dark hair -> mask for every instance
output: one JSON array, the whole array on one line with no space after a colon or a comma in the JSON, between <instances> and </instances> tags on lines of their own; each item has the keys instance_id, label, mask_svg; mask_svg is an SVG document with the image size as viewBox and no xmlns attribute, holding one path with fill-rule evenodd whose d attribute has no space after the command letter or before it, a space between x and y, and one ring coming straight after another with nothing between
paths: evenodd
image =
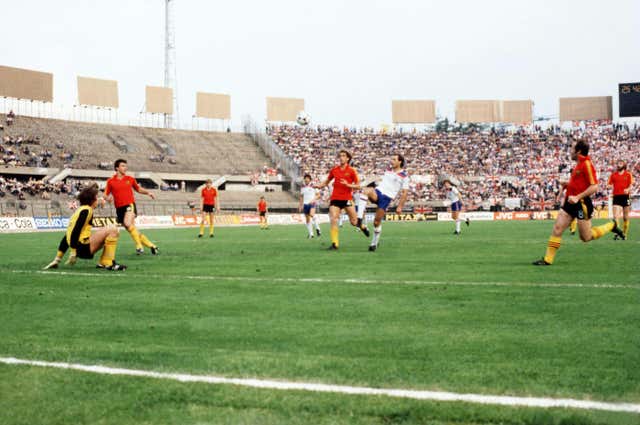
<instances>
[{"instance_id":1,"label":"dark hair","mask_svg":"<svg viewBox=\"0 0 640 425\"><path fill-rule=\"evenodd\" d=\"M401 167L403 167L404 169L405 163L405 159L403 155L398 153L394 154L396 155L398 159L401 163Z\"/></svg>"},{"instance_id":2,"label":"dark hair","mask_svg":"<svg viewBox=\"0 0 640 425\"><path fill-rule=\"evenodd\" d=\"M303 178L304 179L306 179L308 177L310 179L312 179L311 175L308 173L304 175Z\"/></svg>"},{"instance_id":3,"label":"dark hair","mask_svg":"<svg viewBox=\"0 0 640 425\"><path fill-rule=\"evenodd\" d=\"M575 152L579 153L585 156L588 155L589 151L589 144L583 139L579 139L576 143L574 148Z\"/></svg>"},{"instance_id":4,"label":"dark hair","mask_svg":"<svg viewBox=\"0 0 640 425\"><path fill-rule=\"evenodd\" d=\"M91 205L96 200L99 190L97 184L94 183L84 188L78 195L77 198L81 205Z\"/></svg>"},{"instance_id":5,"label":"dark hair","mask_svg":"<svg viewBox=\"0 0 640 425\"><path fill-rule=\"evenodd\" d=\"M351 153L344 149L339 151L339 154L345 153L348 158L348 164L350 164L352 159L352 157Z\"/></svg>"},{"instance_id":6,"label":"dark hair","mask_svg":"<svg viewBox=\"0 0 640 425\"><path fill-rule=\"evenodd\" d=\"M121 163L125 163L126 165L127 161L124 159L117 159L114 163L114 169L117 169Z\"/></svg>"}]
</instances>

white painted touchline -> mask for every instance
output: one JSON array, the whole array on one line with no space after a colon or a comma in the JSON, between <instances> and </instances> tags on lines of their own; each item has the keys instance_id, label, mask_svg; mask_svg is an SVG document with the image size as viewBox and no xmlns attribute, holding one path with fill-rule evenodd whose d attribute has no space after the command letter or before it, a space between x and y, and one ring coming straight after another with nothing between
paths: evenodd
<instances>
[{"instance_id":1,"label":"white painted touchline","mask_svg":"<svg viewBox=\"0 0 640 425\"><path fill-rule=\"evenodd\" d=\"M97 277L103 277L107 275L111 278L125 277L136 277L154 279L177 279L214 281L218 280L227 281L294 283L338 283L361 284L386 284L440 286L464 286L521 287L570 288L589 288L640 289L640 285L613 284L601 283L588 284L578 283L551 283L507 282L472 282L404 280L384 280L349 278L316 278L312 277L288 278L269 277L197 275L135 274L128 271L119 273L101 272L84 272L53 270L10 270L11 273L22 274L51 275Z\"/></svg>"},{"instance_id":2,"label":"white painted touchline","mask_svg":"<svg viewBox=\"0 0 640 425\"><path fill-rule=\"evenodd\" d=\"M75 370L100 374L130 376L172 380L182 382L191 382L215 384L227 384L248 387L279 390L296 390L318 392L346 394L386 396L422 400L449 401L456 401L480 404L550 408L567 408L623 412L640 413L640 404L603 402L587 400L565 399L467 394L448 392L399 389L387 389L311 383L253 379L232 378L216 376L164 373L149 371L107 367L103 366L41 361L12 358L0 358L0 363L12 365L25 365Z\"/></svg>"}]
</instances>

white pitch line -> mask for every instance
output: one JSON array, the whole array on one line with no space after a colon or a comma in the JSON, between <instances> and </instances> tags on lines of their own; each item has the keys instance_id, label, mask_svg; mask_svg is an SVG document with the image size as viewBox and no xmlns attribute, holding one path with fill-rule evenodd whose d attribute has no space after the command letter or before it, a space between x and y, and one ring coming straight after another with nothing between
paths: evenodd
<instances>
[{"instance_id":1,"label":"white pitch line","mask_svg":"<svg viewBox=\"0 0 640 425\"><path fill-rule=\"evenodd\" d=\"M24 365L74 370L100 374L142 377L177 381L182 382L192 382L214 384L227 384L255 388L281 390L292 390L344 394L385 396L421 400L454 401L481 404L551 408L566 408L623 412L640 413L640 404L605 402L586 400L488 395L401 389L388 389L299 382L222 377L216 376L167 373L92 365L86 365L69 363L28 360L13 358L0 358L0 363L11 365Z\"/></svg>"},{"instance_id":2,"label":"white pitch line","mask_svg":"<svg viewBox=\"0 0 640 425\"><path fill-rule=\"evenodd\" d=\"M118 278L127 278L137 277L153 279L178 279L212 281L230 281L292 283L336 283L359 284L382 284L440 286L477 286L500 287L527 287L572 288L601 288L624 289L635 289L640 290L640 285L611 284L601 283L589 284L575 283L495 282L462 282L415 280L381 280L371 279L317 278L310 277L292 278L237 276L193 275L144 274L140 275L127 272L112 273L108 272L90 272L27 270L11 270L10 273L23 274L98 277L108 276Z\"/></svg>"}]
</instances>

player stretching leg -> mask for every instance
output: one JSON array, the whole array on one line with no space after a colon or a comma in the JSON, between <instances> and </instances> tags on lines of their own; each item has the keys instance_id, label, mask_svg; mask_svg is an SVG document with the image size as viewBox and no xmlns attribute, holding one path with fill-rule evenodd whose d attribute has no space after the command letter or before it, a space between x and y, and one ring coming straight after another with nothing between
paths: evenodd
<instances>
[{"instance_id":1,"label":"player stretching leg","mask_svg":"<svg viewBox=\"0 0 640 425\"><path fill-rule=\"evenodd\" d=\"M396 211L400 215L408 194L409 184L409 180L408 173L404 170L405 160L403 156L399 154L394 154L391 160L391 167L385 173L380 184L376 187L371 185L363 188L356 184L347 185L354 189L363 189L358 202L358 217L361 221L364 216L367 202L369 201L377 205L374 221L374 234L368 251L375 251L379 244L382 228L381 224L387 209L392 200L396 198L397 194L401 193L400 199Z\"/></svg>"},{"instance_id":2,"label":"player stretching leg","mask_svg":"<svg viewBox=\"0 0 640 425\"><path fill-rule=\"evenodd\" d=\"M114 203L116 209L117 223L123 225L131 235L136 247L136 253L139 255L144 252L143 245L150 248L152 254L157 255L159 251L158 247L153 243L143 234L139 232L135 226L135 218L137 213L133 191L134 190L141 194L148 195L152 199L156 199L152 192L140 187L135 178L131 176L126 175L128 168L127 161L123 159L119 159L114 162L114 167L116 174L106 181L105 195L108 201Z\"/></svg>"},{"instance_id":3,"label":"player stretching leg","mask_svg":"<svg viewBox=\"0 0 640 425\"><path fill-rule=\"evenodd\" d=\"M346 212L352 225L357 227L357 216L352 199L352 189L344 183L358 185L359 181L357 173L350 165L352 155L346 150L339 151L339 164L330 170L328 177L322 184L316 188L320 189L327 186L333 181L333 189L330 200L329 212L331 227L331 245L328 250L337 250L339 247L339 231L338 222L342 209ZM360 228L366 237L370 235L369 231L364 225Z\"/></svg>"},{"instance_id":4,"label":"player stretching leg","mask_svg":"<svg viewBox=\"0 0 640 425\"><path fill-rule=\"evenodd\" d=\"M623 236L620 238L624 240L628 237L630 205L630 191L633 184L633 177L629 171L627 171L627 165L625 161L620 160L617 164L617 171L610 175L607 186L613 186L613 200L614 216L620 225L619 221L621 214L623 219ZM619 238L616 234L615 239Z\"/></svg>"},{"instance_id":5,"label":"player stretching leg","mask_svg":"<svg viewBox=\"0 0 640 425\"><path fill-rule=\"evenodd\" d=\"M305 174L303 179L305 185L301 188L301 192L299 208L299 212L303 212L305 219L305 223L308 233L308 238L312 239L314 236L313 230L315 229L317 236L320 237L321 233L315 214L316 210L316 204L319 198L319 191L310 184L312 179L310 174Z\"/></svg>"},{"instance_id":6,"label":"player stretching leg","mask_svg":"<svg viewBox=\"0 0 640 425\"><path fill-rule=\"evenodd\" d=\"M556 220L550 237L545 255L542 259L535 261L533 265L553 265L556 253L560 246L562 235L574 218L578 218L578 229L581 241L587 242L597 239L609 232L613 232L619 236L623 236L622 231L618 228L615 220L600 226L592 228L591 221L593 206L590 196L598 191L598 183L595 169L588 154L589 146L585 140L577 140L571 158L577 162L566 188L566 198Z\"/></svg>"},{"instance_id":7,"label":"player stretching leg","mask_svg":"<svg viewBox=\"0 0 640 425\"><path fill-rule=\"evenodd\" d=\"M75 265L77 258L92 259L97 251L103 249L97 268L115 271L125 270L126 266L118 263L114 260L119 233L117 227L113 226L102 228L95 232L91 232L91 221L93 217L93 212L98 203L98 186L94 184L85 188L79 193L78 198L81 206L76 210L70 219L68 228L59 245L57 254L53 261L43 269L57 269L66 251L71 247L71 253L66 265Z\"/></svg>"},{"instance_id":8,"label":"player stretching leg","mask_svg":"<svg viewBox=\"0 0 640 425\"><path fill-rule=\"evenodd\" d=\"M219 206L217 197L218 193L216 188L212 186L212 179L207 179L204 187L201 191L201 222L198 237L203 238L205 223L208 217L209 225L209 237L214 238L214 210L219 212Z\"/></svg>"}]
</instances>

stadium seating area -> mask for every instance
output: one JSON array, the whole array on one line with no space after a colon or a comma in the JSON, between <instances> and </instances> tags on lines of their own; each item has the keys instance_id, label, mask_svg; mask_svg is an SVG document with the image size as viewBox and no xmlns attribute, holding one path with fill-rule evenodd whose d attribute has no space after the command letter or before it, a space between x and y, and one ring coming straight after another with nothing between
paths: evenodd
<instances>
[{"instance_id":1,"label":"stadium seating area","mask_svg":"<svg viewBox=\"0 0 640 425\"><path fill-rule=\"evenodd\" d=\"M366 180L372 180L384 170L392 153L401 152L406 156L410 173L420 177L412 181L410 203L416 205L437 203L445 197L438 183L444 177L454 176L459 182L468 209L501 208L507 198L520 198L527 208L552 208L556 202L560 179L566 178L572 165L569 155L572 140L584 136L592 146L592 155L601 180L601 189L595 201L602 201L606 195L605 182L617 159L626 159L634 176L640 174L640 129L606 123L591 123L585 126L566 131L559 127L461 132L436 132L430 131L392 132L342 128L309 128L287 126L271 127L268 131L273 140L306 172L311 173L319 182L335 163L337 151L343 148L354 153L354 164ZM71 176L57 183L45 183L40 179L10 175L12 170L46 168L51 170L69 168L101 171L105 176L111 173L113 158L125 156L136 171L189 174L246 176L246 186L265 183L272 166L269 160L250 138L241 134L156 129L44 119L18 116L0 132L0 166L6 174L0 178L0 197L19 210L28 201L51 202L55 207L66 208L82 181ZM163 180L158 202L183 206L198 197L193 192L199 183L191 181L184 192L176 180ZM223 204L235 208L251 208L259 195L255 190L220 191L220 199ZM270 192L266 197L274 207L289 208L297 207L297 195L286 192ZM639 178L631 193L638 193Z\"/></svg>"},{"instance_id":2,"label":"stadium seating area","mask_svg":"<svg viewBox=\"0 0 640 425\"><path fill-rule=\"evenodd\" d=\"M11 125L0 132L0 166L67 167L86 169L112 169L113 159L125 156L136 170L154 171L242 175L254 172L270 162L261 150L245 134L172 130L90 123L17 116ZM6 120L6 115L0 115L2 123Z\"/></svg>"},{"instance_id":3,"label":"stadium seating area","mask_svg":"<svg viewBox=\"0 0 640 425\"><path fill-rule=\"evenodd\" d=\"M600 198L604 197L606 180L616 160L625 158L629 163L629 170L637 176L640 172L640 128L593 122L584 127L571 130L563 130L559 127L507 130L474 131L469 133L455 132L381 132L343 128L309 128L286 126L268 128L273 140L306 171L320 181L335 163L338 150L345 148L353 153L353 164L365 178L372 178L384 171L391 153L402 152L408 161L408 170L412 175L431 176L431 184L412 182L410 200L416 203L445 198L436 181L444 176L455 176L461 183L461 190L469 208L488 207L501 204L505 198L515 197L522 198L526 206L539 208L542 202L549 208L554 204L559 188L558 180L568 174L573 165L569 155L573 139L584 136L591 144L591 155L598 170L601 182ZM639 191L637 179L632 193Z\"/></svg>"}]
</instances>

